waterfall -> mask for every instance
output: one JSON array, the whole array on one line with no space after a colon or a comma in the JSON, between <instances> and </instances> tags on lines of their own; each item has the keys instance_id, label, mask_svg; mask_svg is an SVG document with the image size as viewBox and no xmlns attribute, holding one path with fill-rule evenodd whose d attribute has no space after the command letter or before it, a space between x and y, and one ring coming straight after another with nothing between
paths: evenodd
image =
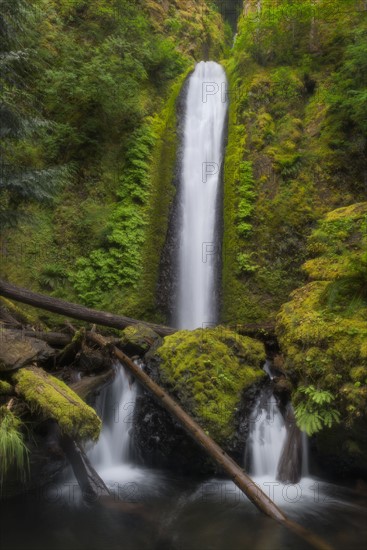
<instances>
[{"instance_id":1,"label":"waterfall","mask_svg":"<svg viewBox=\"0 0 367 550\"><path fill-rule=\"evenodd\" d=\"M247 448L247 460L250 469L250 473L256 477L269 476L274 479L277 477L278 465L286 438L286 428L284 420L273 395L266 392L258 400L250 419L250 430Z\"/></svg>"},{"instance_id":2,"label":"waterfall","mask_svg":"<svg viewBox=\"0 0 367 550\"><path fill-rule=\"evenodd\" d=\"M98 415L102 418L103 424L102 431L99 439L95 446L90 451L89 456L93 464L97 467L110 467L117 466L123 463L128 463L131 458L131 437L130 437L137 390L137 385L121 365L117 364L115 367L116 371L115 378L112 384L103 389L97 400L96 408Z\"/></svg>"},{"instance_id":3,"label":"waterfall","mask_svg":"<svg viewBox=\"0 0 367 550\"><path fill-rule=\"evenodd\" d=\"M189 80L187 92L182 150L182 169L180 187L180 222L178 264L178 299L175 323L179 329L192 329L216 323L217 319L216 280L218 273L217 267L220 262L220 243L218 237L218 219L223 151L223 138L227 109L227 81L224 69L215 62L201 62L196 67Z\"/></svg>"},{"instance_id":4,"label":"waterfall","mask_svg":"<svg viewBox=\"0 0 367 550\"><path fill-rule=\"evenodd\" d=\"M297 483L301 477L308 477L308 459L307 436L299 430L296 424L293 408L290 402L281 410L271 388L267 387L262 392L250 417L250 427L246 450L246 464L251 474L256 477L269 477L285 483ZM268 360L263 367L270 380L274 380L274 375L271 364Z\"/></svg>"}]
</instances>

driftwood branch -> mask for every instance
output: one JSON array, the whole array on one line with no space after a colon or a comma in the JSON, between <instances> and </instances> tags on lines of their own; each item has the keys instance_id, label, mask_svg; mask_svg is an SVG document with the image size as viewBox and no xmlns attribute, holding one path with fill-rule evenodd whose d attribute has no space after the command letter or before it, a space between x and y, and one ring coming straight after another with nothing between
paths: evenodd
<instances>
[{"instance_id":1,"label":"driftwood branch","mask_svg":"<svg viewBox=\"0 0 367 550\"><path fill-rule=\"evenodd\" d=\"M330 550L330 546L325 541L302 526L289 519L238 465L228 454L207 435L197 422L188 415L172 397L157 384L127 356L115 346L112 345L100 335L95 333L88 333L90 340L103 347L109 346L118 360L128 369L147 390L151 392L158 402L177 419L194 441L204 448L207 453L229 476L238 487L261 512L275 520L305 540L314 547L321 550Z\"/></svg>"}]
</instances>

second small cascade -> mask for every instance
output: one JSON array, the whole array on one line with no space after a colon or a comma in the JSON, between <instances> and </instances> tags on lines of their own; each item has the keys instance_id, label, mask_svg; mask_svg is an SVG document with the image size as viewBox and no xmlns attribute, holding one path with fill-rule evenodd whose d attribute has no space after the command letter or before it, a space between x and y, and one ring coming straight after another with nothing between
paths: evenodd
<instances>
[{"instance_id":1,"label":"second small cascade","mask_svg":"<svg viewBox=\"0 0 367 550\"><path fill-rule=\"evenodd\" d=\"M286 437L286 428L284 420L272 393L265 392L259 399L250 418L250 431L248 443L247 461L250 469L250 473L257 477L269 476L273 479L277 478L278 466Z\"/></svg>"},{"instance_id":2,"label":"second small cascade","mask_svg":"<svg viewBox=\"0 0 367 550\"><path fill-rule=\"evenodd\" d=\"M296 482L301 478L308 475L308 463L307 440L306 434L302 433L297 427L291 402L281 408L270 386L263 389L257 401L250 418L250 427L246 450L246 465L251 475L257 478L267 477L273 480L279 480L285 483ZM270 379L274 380L271 365L268 361L264 367Z\"/></svg>"}]
</instances>

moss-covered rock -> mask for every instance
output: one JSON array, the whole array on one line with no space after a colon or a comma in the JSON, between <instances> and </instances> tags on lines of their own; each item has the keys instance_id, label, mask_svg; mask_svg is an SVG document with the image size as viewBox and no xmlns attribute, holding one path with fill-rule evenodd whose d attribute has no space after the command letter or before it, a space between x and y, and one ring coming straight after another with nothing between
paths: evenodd
<instances>
[{"instance_id":1,"label":"moss-covered rock","mask_svg":"<svg viewBox=\"0 0 367 550\"><path fill-rule=\"evenodd\" d=\"M41 414L44 419L53 419L57 421L60 427L62 432L68 435L74 439L83 440L91 439L97 441L101 428L101 421L93 409L78 397L67 385L56 378L48 374L42 369L35 367L21 368L12 376L17 393L22 396L33 411Z\"/></svg>"},{"instance_id":2,"label":"moss-covered rock","mask_svg":"<svg viewBox=\"0 0 367 550\"><path fill-rule=\"evenodd\" d=\"M157 345L161 340L160 336L149 327L142 323L138 323L138 324L127 327L122 331L122 335L118 346L123 348L128 352L132 353L145 354L153 345Z\"/></svg>"},{"instance_id":3,"label":"moss-covered rock","mask_svg":"<svg viewBox=\"0 0 367 550\"><path fill-rule=\"evenodd\" d=\"M366 268L367 220L367 203L361 203L330 212L309 238L309 249L316 257L306 262L304 268L310 277L318 279L295 291L290 302L283 306L277 318L277 332L281 346L286 356L285 369L294 374L302 388L313 386L317 392L330 392L333 398L325 408L325 412L338 411L340 419L340 430L348 432L348 448L344 449L347 457L351 448L354 461L358 453L354 452L357 447L360 453L367 453L367 439L360 436L360 423L366 420L367 398L367 356L366 351L367 329L367 272ZM315 412L307 392L303 390L294 395L295 405L303 403L310 414Z\"/></svg>"},{"instance_id":4,"label":"moss-covered rock","mask_svg":"<svg viewBox=\"0 0 367 550\"><path fill-rule=\"evenodd\" d=\"M14 391L14 389L12 385L8 382L4 380L0 380L0 396L7 395L11 395Z\"/></svg>"},{"instance_id":5,"label":"moss-covered rock","mask_svg":"<svg viewBox=\"0 0 367 550\"><path fill-rule=\"evenodd\" d=\"M250 338L241 336L225 328L219 327L214 329L187 331L180 331L171 336L165 338L163 344L157 351L157 355L161 361L160 366L160 372L162 380L177 396L187 412L193 415L199 422L218 443L224 443L234 436L235 428L234 420L236 411L239 407L243 391L263 377L264 373L261 368L265 358L264 344Z\"/></svg>"}]
</instances>

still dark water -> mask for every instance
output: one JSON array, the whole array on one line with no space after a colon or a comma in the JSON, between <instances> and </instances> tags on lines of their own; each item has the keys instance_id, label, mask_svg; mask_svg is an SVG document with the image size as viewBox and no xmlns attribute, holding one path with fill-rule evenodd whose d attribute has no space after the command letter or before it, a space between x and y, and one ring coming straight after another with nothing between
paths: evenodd
<instances>
[{"instance_id":1,"label":"still dark water","mask_svg":"<svg viewBox=\"0 0 367 550\"><path fill-rule=\"evenodd\" d=\"M219 479L201 480L173 476L169 473L125 466L105 470L103 474L114 494L108 501L87 505L82 502L76 482L67 480L37 493L0 503L0 545L2 550L116 550L124 548L130 550L160 549L165 550L225 550L256 549L260 550L307 549L306 543L257 511L231 482ZM284 486L262 477L256 481L289 516L323 537L338 550L367 548L367 521L366 496L342 487L305 478L298 485Z\"/></svg>"}]
</instances>

